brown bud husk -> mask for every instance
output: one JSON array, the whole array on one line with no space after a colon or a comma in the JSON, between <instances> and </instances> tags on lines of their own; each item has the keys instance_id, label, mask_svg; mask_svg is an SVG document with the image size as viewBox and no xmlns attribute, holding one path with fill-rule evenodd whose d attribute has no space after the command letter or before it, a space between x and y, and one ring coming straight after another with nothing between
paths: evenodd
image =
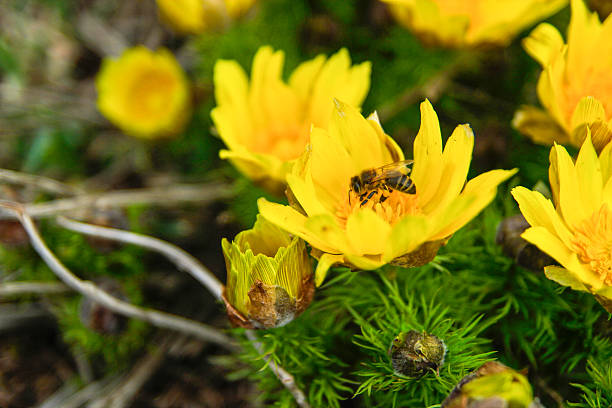
<instances>
[{"instance_id":1,"label":"brown bud husk","mask_svg":"<svg viewBox=\"0 0 612 408\"><path fill-rule=\"evenodd\" d=\"M388 352L394 371L398 374L413 377L420 377L431 371L438 373L443 364L446 351L446 347L443 341L436 336L414 330L400 333L393 341Z\"/></svg>"}]
</instances>

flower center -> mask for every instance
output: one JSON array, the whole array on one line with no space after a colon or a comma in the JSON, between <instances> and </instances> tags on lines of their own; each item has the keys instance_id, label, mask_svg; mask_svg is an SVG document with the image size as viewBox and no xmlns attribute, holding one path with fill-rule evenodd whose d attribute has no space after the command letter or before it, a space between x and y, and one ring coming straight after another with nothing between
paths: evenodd
<instances>
[{"instance_id":1,"label":"flower center","mask_svg":"<svg viewBox=\"0 0 612 408\"><path fill-rule=\"evenodd\" d=\"M284 161L292 160L298 157L302 154L309 139L309 133L310 127L296 124L272 126L264 129L261 129L253 139L252 151L259 153L270 154Z\"/></svg>"},{"instance_id":2,"label":"flower center","mask_svg":"<svg viewBox=\"0 0 612 408\"><path fill-rule=\"evenodd\" d=\"M612 213L606 204L603 204L599 210L593 213L593 215L585 220L575 229L572 243L580 261L589 265L591 269L599 275L600 281L609 286L612 286Z\"/></svg>"},{"instance_id":3,"label":"flower center","mask_svg":"<svg viewBox=\"0 0 612 408\"><path fill-rule=\"evenodd\" d=\"M172 102L177 85L176 80L168 73L157 70L152 70L142 74L140 78L132 84L131 93L134 97L129 106L135 116L147 120L156 120L161 116L167 114Z\"/></svg>"},{"instance_id":4,"label":"flower center","mask_svg":"<svg viewBox=\"0 0 612 408\"><path fill-rule=\"evenodd\" d=\"M413 215L422 213L417 203L417 195L401 192L396 190L386 191L382 189L375 189L360 195L351 190L345 202L343 202L336 212L337 219L342 227L345 227L348 218L353 212L357 211L361 208L368 208L372 210L385 221L392 225L401 219L404 215Z\"/></svg>"},{"instance_id":5,"label":"flower center","mask_svg":"<svg viewBox=\"0 0 612 408\"><path fill-rule=\"evenodd\" d=\"M612 116L612 75L609 70L599 70L599 72L592 69L588 76L586 74L582 80L571 82L567 81L565 89L566 107L565 112L567 123L570 124L575 109L579 101L586 96L592 96L601 102L606 114L606 118L610 119Z\"/></svg>"}]
</instances>

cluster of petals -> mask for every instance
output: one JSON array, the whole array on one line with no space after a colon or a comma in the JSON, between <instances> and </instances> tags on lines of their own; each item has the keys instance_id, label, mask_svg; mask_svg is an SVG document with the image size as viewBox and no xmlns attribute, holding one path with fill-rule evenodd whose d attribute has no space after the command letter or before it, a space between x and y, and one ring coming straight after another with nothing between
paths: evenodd
<instances>
[{"instance_id":1,"label":"cluster of petals","mask_svg":"<svg viewBox=\"0 0 612 408\"><path fill-rule=\"evenodd\" d=\"M207 31L219 29L227 25L230 21L238 18L245 14L252 7L256 0L157 0L158 12L161 20L175 32L181 34L200 34Z\"/></svg>"},{"instance_id":2,"label":"cluster of petals","mask_svg":"<svg viewBox=\"0 0 612 408\"><path fill-rule=\"evenodd\" d=\"M524 46L528 53L541 64L543 69L537 87L539 99L546 111L530 106L523 107L516 113L513 123L515 127L538 143L551 144L555 141L559 143L570 143L577 147L581 146L586 133L585 128L589 127L596 150L600 151L612 137L612 17L609 17L602 23L596 13L590 13L582 0L571 0L572 13L566 44L557 29L552 25L545 23L539 25L524 42Z\"/></svg>"},{"instance_id":3,"label":"cluster of petals","mask_svg":"<svg viewBox=\"0 0 612 408\"><path fill-rule=\"evenodd\" d=\"M517 187L511 191L518 204L522 213L531 226L523 233L522 237L533 244L556 260L561 266L552 265L545 267L545 273L548 278L573 289L593 293L608 310L612 312L612 144L608 144L598 156L591 139L590 131L587 135L575 163L564 147L555 144L551 150L549 175L553 201L546 198L539 192L529 190L523 187Z\"/></svg>"},{"instance_id":4,"label":"cluster of petals","mask_svg":"<svg viewBox=\"0 0 612 408\"><path fill-rule=\"evenodd\" d=\"M364 205L350 188L350 179L364 170L378 167L403 160L403 153L391 138L385 134L375 115L366 119L353 107L337 101L328 129L312 128L309 147L287 177L292 206L286 206L259 199L260 214L273 223L308 242L313 248L312 254L319 258L315 279L317 285L321 284L329 267L334 264L343 264L366 270L374 269L388 263L409 266L423 265L433 259L439 248L456 231L477 215L495 197L498 185L513 174L513 170L495 170L482 174L466 183L474 142L473 133L469 125L458 125L442 150L442 139L437 116L429 102L421 103L421 126L414 142L414 162L410 176L416 187L415 195L397 191L388 192L384 201L379 193Z\"/></svg>"},{"instance_id":5,"label":"cluster of petals","mask_svg":"<svg viewBox=\"0 0 612 408\"><path fill-rule=\"evenodd\" d=\"M288 83L283 80L284 53L265 46L260 48L254 57L250 81L242 68L236 61L221 60L216 63L214 72L215 95L217 104L211 114L218 133L228 148L220 152L220 157L229 160L246 176L273 192L283 192L285 185L285 177L290 171L295 161L303 152L309 140L311 126L326 128L333 108L333 98L338 97L355 106L360 106L370 87L370 62L352 66L348 51L343 49L328 58L320 55L299 65L290 76Z\"/></svg>"},{"instance_id":6,"label":"cluster of petals","mask_svg":"<svg viewBox=\"0 0 612 408\"><path fill-rule=\"evenodd\" d=\"M473 47L485 45L506 45L521 31L532 24L545 18L557 11L567 4L567 0L382 0L391 5L391 10L398 22L412 31L421 38L423 42L450 47Z\"/></svg>"},{"instance_id":7,"label":"cluster of petals","mask_svg":"<svg viewBox=\"0 0 612 408\"><path fill-rule=\"evenodd\" d=\"M96 78L96 86L98 94L97 106L102 114L127 134L138 137L150 139L173 136L181 132L191 113L191 95L189 83L183 70L171 53L165 49L160 49L154 52L143 46L137 46L125 50L119 58L107 58L103 61L101 69Z\"/></svg>"},{"instance_id":8,"label":"cluster of petals","mask_svg":"<svg viewBox=\"0 0 612 408\"><path fill-rule=\"evenodd\" d=\"M290 322L310 304L314 294L314 286L311 262L304 243L300 238L290 236L284 231L259 216L253 228L239 233L232 242L223 239L222 246L227 268L227 284L223 296L230 321L235 326L250 328L269 328L282 326Z\"/></svg>"}]
</instances>

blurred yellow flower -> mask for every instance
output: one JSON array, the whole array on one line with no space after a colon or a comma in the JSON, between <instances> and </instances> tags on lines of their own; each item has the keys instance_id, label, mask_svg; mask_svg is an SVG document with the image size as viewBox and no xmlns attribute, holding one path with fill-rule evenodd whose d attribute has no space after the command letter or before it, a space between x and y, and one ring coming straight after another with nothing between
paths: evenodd
<instances>
[{"instance_id":1,"label":"blurred yellow flower","mask_svg":"<svg viewBox=\"0 0 612 408\"><path fill-rule=\"evenodd\" d=\"M391 6L391 10L398 22L412 31L426 43L441 45L449 47L473 47L479 45L506 45L522 30L532 24L556 12L566 4L568 0L381 0Z\"/></svg>"},{"instance_id":2,"label":"blurred yellow flower","mask_svg":"<svg viewBox=\"0 0 612 408\"><path fill-rule=\"evenodd\" d=\"M231 244L227 239L223 239L222 246L227 268L227 284L223 297L226 304L229 319L234 326L250 328L269 328L281 326L290 322L308 307L314 295L314 289L312 264L303 241L297 237L292 237L284 231L258 216L253 229L240 232Z\"/></svg>"},{"instance_id":3,"label":"blurred yellow flower","mask_svg":"<svg viewBox=\"0 0 612 408\"><path fill-rule=\"evenodd\" d=\"M238 18L247 12L252 6L256 0L157 0L158 12L161 20L176 32L180 34L199 34L209 30L221 28L228 24L230 20Z\"/></svg>"},{"instance_id":4,"label":"blurred yellow flower","mask_svg":"<svg viewBox=\"0 0 612 408\"><path fill-rule=\"evenodd\" d=\"M127 134L138 137L151 139L176 135L182 130L191 112L191 95L188 81L181 67L171 53L163 48L154 52L143 46L138 46L126 50L118 59L107 58L103 61L101 69L96 78L96 86L98 94L98 107L102 114Z\"/></svg>"},{"instance_id":5,"label":"blurred yellow flower","mask_svg":"<svg viewBox=\"0 0 612 408\"><path fill-rule=\"evenodd\" d=\"M558 261L563 266L547 266L544 271L548 278L573 289L593 293L608 311L612 312L612 144L608 144L598 157L591 140L590 132L588 132L575 164L563 146L555 144L551 150L549 175L554 204L540 193L521 187L514 188L511 192L518 203L522 213L531 226L521 235L524 239L532 243Z\"/></svg>"},{"instance_id":6,"label":"blurred yellow flower","mask_svg":"<svg viewBox=\"0 0 612 408\"><path fill-rule=\"evenodd\" d=\"M312 254L320 259L315 275L317 285L321 284L329 267L334 264L348 264L360 269L374 269L388 263L410 267L422 265L432 260L439 248L456 231L477 215L495 197L498 185L516 171L495 170L481 175L465 183L471 159L474 139L470 125L459 125L448 140L443 152L441 134L437 116L429 102L421 103L421 127L414 143L414 162L410 176L416 187L416 193L378 191L364 204L358 194L350 188L350 180L363 171L403 160L403 153L391 138L384 133L375 115L365 120L356 109L337 101L328 130L313 127L310 137L310 145L287 179L291 194L290 200L297 209L269 202L261 198L258 203L261 215L291 233L304 239L314 248Z\"/></svg>"},{"instance_id":7,"label":"blurred yellow flower","mask_svg":"<svg viewBox=\"0 0 612 408\"><path fill-rule=\"evenodd\" d=\"M217 106L211 114L218 132L229 149L220 151L220 157L231 161L244 174L272 192L283 192L285 184L285 177L308 143L311 125L326 129L333 107L333 97L341 98L356 106L360 105L368 92L370 83L370 63L366 62L352 67L348 51L344 48L329 58L321 55L298 66L291 75L287 84L282 79L284 53L265 46L260 48L254 57L250 83L244 70L234 61L221 60L217 62L214 72L215 91Z\"/></svg>"},{"instance_id":8,"label":"blurred yellow flower","mask_svg":"<svg viewBox=\"0 0 612 408\"><path fill-rule=\"evenodd\" d=\"M546 111L530 106L523 107L516 114L512 125L531 138L537 143L550 144L554 141L561 143L570 143L577 147L581 146L585 136L585 126L590 126L592 141L597 151L601 151L612 136L612 17L608 17L605 22L601 23L596 13L590 13L582 0L571 0L572 14L568 32L568 43L565 44L561 35L555 27L545 23L538 26L524 41L524 46L528 53L541 64L543 68L537 88L539 98Z\"/></svg>"}]
</instances>

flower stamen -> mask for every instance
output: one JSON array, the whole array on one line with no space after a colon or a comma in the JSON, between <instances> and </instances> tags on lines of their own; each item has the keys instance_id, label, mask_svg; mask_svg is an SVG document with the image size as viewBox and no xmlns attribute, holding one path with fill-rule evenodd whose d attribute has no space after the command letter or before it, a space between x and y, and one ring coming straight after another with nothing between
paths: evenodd
<instances>
[{"instance_id":1,"label":"flower stamen","mask_svg":"<svg viewBox=\"0 0 612 408\"><path fill-rule=\"evenodd\" d=\"M605 202L599 210L593 213L590 217L586 219L575 229L572 243L580 261L590 265L591 269L598 274L601 282L609 286L612 286L612 213Z\"/></svg>"}]
</instances>

